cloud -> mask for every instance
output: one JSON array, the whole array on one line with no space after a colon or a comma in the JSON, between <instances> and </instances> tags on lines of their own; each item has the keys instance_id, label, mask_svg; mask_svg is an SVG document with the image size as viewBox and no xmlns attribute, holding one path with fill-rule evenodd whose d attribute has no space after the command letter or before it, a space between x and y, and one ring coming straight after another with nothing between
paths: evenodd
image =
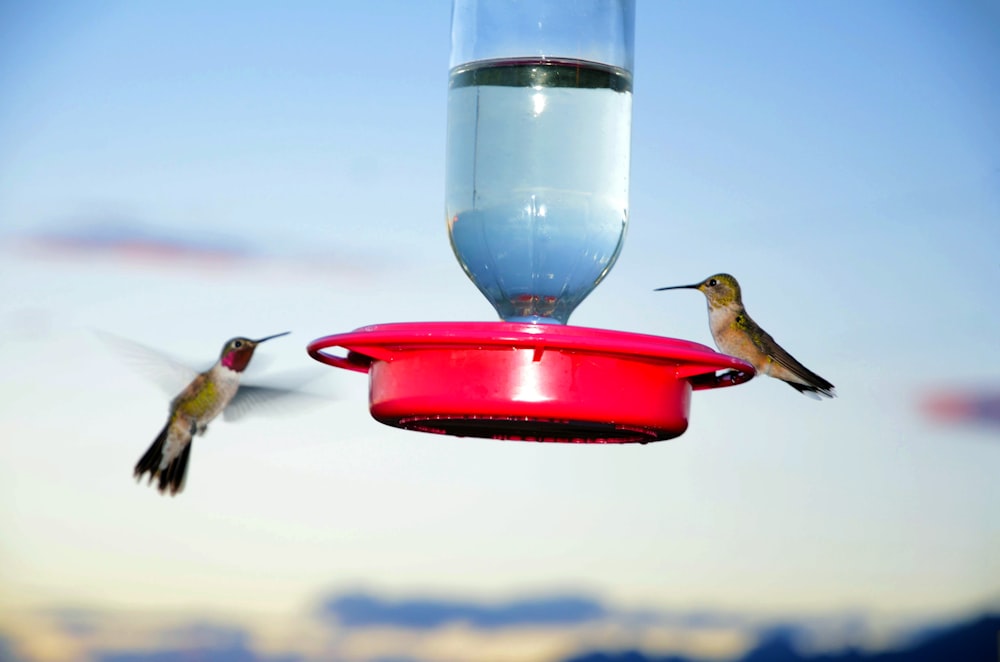
<instances>
[{"instance_id":1,"label":"cloud","mask_svg":"<svg viewBox=\"0 0 1000 662\"><path fill-rule=\"evenodd\" d=\"M931 418L943 423L971 423L986 426L1000 426L1000 390L996 386L986 389L942 390L925 397L921 404L924 413Z\"/></svg>"},{"instance_id":2,"label":"cloud","mask_svg":"<svg viewBox=\"0 0 1000 662\"><path fill-rule=\"evenodd\" d=\"M99 653L95 659L99 662L294 662L303 659L297 656L284 656L274 657L260 655L244 647L234 647L232 648L213 648L162 650L150 651L134 651Z\"/></svg>"},{"instance_id":3,"label":"cloud","mask_svg":"<svg viewBox=\"0 0 1000 662\"><path fill-rule=\"evenodd\" d=\"M140 261L159 260L166 262L187 259L203 260L215 262L248 258L253 254L246 244L238 238L168 232L130 218L111 218L103 220L78 222L28 236L33 247L54 253L133 258Z\"/></svg>"},{"instance_id":4,"label":"cloud","mask_svg":"<svg viewBox=\"0 0 1000 662\"><path fill-rule=\"evenodd\" d=\"M284 239L281 243L263 236L221 234L204 228L196 229L185 227L165 228L128 216L76 217L46 229L0 237L0 250L12 250L18 254L41 257L109 262L133 269L159 268L189 270L217 274L252 269L314 277L318 273L354 279L370 278L381 272L384 258L340 249L327 250L321 242Z\"/></svg>"},{"instance_id":5,"label":"cloud","mask_svg":"<svg viewBox=\"0 0 1000 662\"><path fill-rule=\"evenodd\" d=\"M171 644L154 649L102 651L93 656L99 662L297 662L303 659L300 655L286 654L275 656L265 655L252 650L250 643L251 638L248 632L242 628L205 622L195 622L165 629L157 639Z\"/></svg>"},{"instance_id":6,"label":"cloud","mask_svg":"<svg viewBox=\"0 0 1000 662\"><path fill-rule=\"evenodd\" d=\"M325 601L320 610L322 617L335 620L341 627L360 627L393 626L418 629L430 629L453 623L466 623L473 627L487 629L527 625L575 625L607 617L610 613L602 604L590 598L577 596L554 596L526 598L491 604L457 600L423 599L387 600L361 593L334 596Z\"/></svg>"},{"instance_id":7,"label":"cloud","mask_svg":"<svg viewBox=\"0 0 1000 662\"><path fill-rule=\"evenodd\" d=\"M25 613L5 624L0 636L0 662L16 662L89 660L96 662L299 662L338 659L360 662L497 662L774 662L926 662L930 660L989 659L986 652L995 650L1000 614L971 617L961 623L882 619L858 613L800 614L779 621L759 615L720 611L662 612L611 607L596 599L575 593L537 594L492 601L417 596L393 599L360 591L329 594L312 617L269 615L265 618L220 621L184 613L168 614L127 610L49 609Z\"/></svg>"},{"instance_id":8,"label":"cloud","mask_svg":"<svg viewBox=\"0 0 1000 662\"><path fill-rule=\"evenodd\" d=\"M2 634L0 634L0 660L12 662L17 662L21 659L15 655L14 649L9 640Z\"/></svg>"},{"instance_id":9,"label":"cloud","mask_svg":"<svg viewBox=\"0 0 1000 662\"><path fill-rule=\"evenodd\" d=\"M50 610L50 615L55 626L62 632L74 638L87 637L98 631L99 627L99 616L93 612L82 608L63 608Z\"/></svg>"},{"instance_id":10,"label":"cloud","mask_svg":"<svg viewBox=\"0 0 1000 662\"><path fill-rule=\"evenodd\" d=\"M242 628L205 622L203 623L193 623L170 629L165 634L165 638L169 640L186 642L188 646L198 648L233 649L246 648L249 641L249 634Z\"/></svg>"}]
</instances>

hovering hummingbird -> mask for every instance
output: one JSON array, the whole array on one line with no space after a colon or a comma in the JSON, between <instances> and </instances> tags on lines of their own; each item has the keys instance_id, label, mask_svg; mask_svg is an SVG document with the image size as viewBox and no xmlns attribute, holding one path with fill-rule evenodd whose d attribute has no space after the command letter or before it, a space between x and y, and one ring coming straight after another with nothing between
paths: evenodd
<instances>
[{"instance_id":1,"label":"hovering hummingbird","mask_svg":"<svg viewBox=\"0 0 1000 662\"><path fill-rule=\"evenodd\" d=\"M159 492L174 495L183 490L193 436L204 434L210 422L225 411L226 418L231 418L230 413L240 411L263 400L281 396L292 392L282 389L240 384L241 373L246 369L258 345L291 332L284 332L256 340L240 337L233 338L224 345L219 359L210 369L197 375L170 403L169 416L165 426L135 466L134 475L138 481L148 472L150 484L157 477Z\"/></svg>"},{"instance_id":2,"label":"hovering hummingbird","mask_svg":"<svg viewBox=\"0 0 1000 662\"><path fill-rule=\"evenodd\" d=\"M835 397L834 385L805 367L774 341L772 337L751 319L742 303L740 286L733 276L723 273L714 275L697 284L658 288L654 291L677 289L697 289L706 295L708 307L710 327L715 343L720 351L751 363L758 373L771 376L787 383L798 391L816 399L820 396Z\"/></svg>"}]
</instances>

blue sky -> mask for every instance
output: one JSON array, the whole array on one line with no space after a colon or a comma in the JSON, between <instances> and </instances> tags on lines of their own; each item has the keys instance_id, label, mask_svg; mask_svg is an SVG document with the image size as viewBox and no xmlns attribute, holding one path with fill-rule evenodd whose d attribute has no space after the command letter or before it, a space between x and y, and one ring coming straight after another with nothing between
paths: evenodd
<instances>
[{"instance_id":1,"label":"blue sky","mask_svg":"<svg viewBox=\"0 0 1000 662\"><path fill-rule=\"evenodd\" d=\"M921 395L941 387L1000 388L1000 38L1000 11L994 2L642 3L637 7L631 209L627 241L615 269L571 317L571 323L711 342L701 295L651 290L727 271L739 277L750 314L802 362L837 385L838 400L815 403L771 379L693 397L691 429L679 440L626 448L548 446L434 437L382 427L367 415L365 378L328 370L308 359L304 347L313 338L377 322L494 319L493 310L461 272L448 244L443 208L444 142L450 6L440 3L4 3L0 14L0 390L0 530L0 599L7 609L73 605L290 614L332 587L363 585L394 595L417 593L504 598L570 587L631 607L707 606L754 611L859 610L941 614L998 598L1000 573L999 452L995 429L946 427L920 416ZM171 501L131 481L131 467L162 424L168 398L92 338L94 328L108 330L206 366L229 336L295 332L262 348L270 372L315 373L314 390L340 398L296 416L215 425L195 446L186 493ZM148 266L112 255L39 253L27 242L43 233L84 231L108 220L197 242L244 246L261 259L228 267L162 261Z\"/></svg>"}]
</instances>

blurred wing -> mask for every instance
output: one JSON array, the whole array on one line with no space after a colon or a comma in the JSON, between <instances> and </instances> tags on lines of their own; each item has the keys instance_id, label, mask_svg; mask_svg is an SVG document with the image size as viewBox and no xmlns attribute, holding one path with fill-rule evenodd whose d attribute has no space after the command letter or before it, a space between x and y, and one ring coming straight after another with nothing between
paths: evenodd
<instances>
[{"instance_id":1,"label":"blurred wing","mask_svg":"<svg viewBox=\"0 0 1000 662\"><path fill-rule=\"evenodd\" d=\"M250 385L241 385L236 394L224 410L223 415L224 420L231 422L241 420L250 413L263 415L284 414L310 406L315 406L329 400L326 397L293 389Z\"/></svg>"},{"instance_id":2,"label":"blurred wing","mask_svg":"<svg viewBox=\"0 0 1000 662\"><path fill-rule=\"evenodd\" d=\"M117 355L138 372L158 385L170 396L175 396L198 376L199 371L172 357L152 348L104 331L94 330L94 334Z\"/></svg>"}]
</instances>

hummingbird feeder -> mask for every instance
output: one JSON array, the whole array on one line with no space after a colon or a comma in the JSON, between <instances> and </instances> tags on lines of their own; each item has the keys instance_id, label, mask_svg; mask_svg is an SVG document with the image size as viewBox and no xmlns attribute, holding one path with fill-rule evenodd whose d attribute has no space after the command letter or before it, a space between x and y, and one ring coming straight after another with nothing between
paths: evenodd
<instances>
[{"instance_id":1,"label":"hummingbird feeder","mask_svg":"<svg viewBox=\"0 0 1000 662\"><path fill-rule=\"evenodd\" d=\"M634 0L535 0L454 0L448 114L446 216L452 248L464 271L497 310L500 322L436 322L379 324L317 339L307 347L312 358L332 366L369 374L369 410L377 421L405 429L472 437L568 442L646 442L673 438L686 431L692 391L744 383L755 374L750 364L693 342L656 336L567 325L569 315L610 271L623 245L628 217ZM336 346L347 352L325 352Z\"/></svg>"}]
</instances>

